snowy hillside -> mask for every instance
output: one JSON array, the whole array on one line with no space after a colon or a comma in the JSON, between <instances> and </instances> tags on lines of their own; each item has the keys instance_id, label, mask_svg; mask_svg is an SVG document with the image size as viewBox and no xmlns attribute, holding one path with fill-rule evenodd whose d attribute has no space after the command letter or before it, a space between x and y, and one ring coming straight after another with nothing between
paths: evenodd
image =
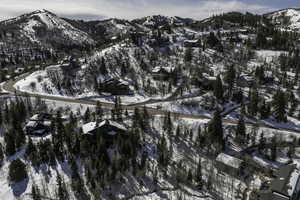
<instances>
[{"instance_id":1,"label":"snowy hillside","mask_svg":"<svg viewBox=\"0 0 300 200\"><path fill-rule=\"evenodd\" d=\"M289 8L291 9L286 9L278 11L271 13L265 15L272 20L272 21L277 27L282 28L285 30L296 31L300 31L300 9L299 9Z\"/></svg>"},{"instance_id":2,"label":"snowy hillside","mask_svg":"<svg viewBox=\"0 0 300 200\"><path fill-rule=\"evenodd\" d=\"M300 30L300 9L286 9L264 15L234 12L217 15L201 21L186 18L155 15L132 20L110 19L99 21L90 21L63 19L46 10L35 11L0 23L0 115L0 199L15 200L59 200L161 200L265 200L277 194L278 198L291 199L300 195L300 52L299 35L291 31ZM283 187L274 187L279 181Z\"/></svg>"},{"instance_id":3,"label":"snowy hillside","mask_svg":"<svg viewBox=\"0 0 300 200\"><path fill-rule=\"evenodd\" d=\"M182 24L193 22L194 20L186 18L174 17L170 17L159 15L152 15L154 16L150 16L138 19L133 20L133 22L137 23L146 27L152 28L157 27L169 25L173 25L177 24L177 25L179 24L184 25Z\"/></svg>"},{"instance_id":4,"label":"snowy hillside","mask_svg":"<svg viewBox=\"0 0 300 200\"><path fill-rule=\"evenodd\" d=\"M92 38L86 33L74 27L70 24L64 20L52 13L46 10L39 10L31 13L19 16L19 17L7 20L0 23L0 26L8 27L15 26L19 32L15 32L15 34L20 34L20 37L24 37L30 39L31 42L36 42L42 45L48 40L52 41L56 39L58 43L60 42L62 43L76 45L92 44L94 42Z\"/></svg>"}]
</instances>

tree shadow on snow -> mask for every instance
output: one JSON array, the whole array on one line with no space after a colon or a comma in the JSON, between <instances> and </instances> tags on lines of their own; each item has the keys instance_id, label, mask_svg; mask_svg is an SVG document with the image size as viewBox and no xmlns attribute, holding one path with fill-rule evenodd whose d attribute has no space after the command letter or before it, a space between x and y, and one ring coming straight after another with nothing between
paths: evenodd
<instances>
[{"instance_id":1,"label":"tree shadow on snow","mask_svg":"<svg viewBox=\"0 0 300 200\"><path fill-rule=\"evenodd\" d=\"M26 190L28 185L29 179L30 178L27 178L22 181L14 184L12 184L10 185L13 192L14 196L18 197L22 195Z\"/></svg>"}]
</instances>

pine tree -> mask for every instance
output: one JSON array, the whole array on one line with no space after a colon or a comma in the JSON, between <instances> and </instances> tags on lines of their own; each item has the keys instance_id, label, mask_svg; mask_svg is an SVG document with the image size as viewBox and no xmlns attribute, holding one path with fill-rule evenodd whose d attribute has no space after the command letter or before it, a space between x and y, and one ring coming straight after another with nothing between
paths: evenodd
<instances>
[{"instance_id":1,"label":"pine tree","mask_svg":"<svg viewBox=\"0 0 300 200\"><path fill-rule=\"evenodd\" d=\"M280 90L279 89L273 97L273 107L275 118L277 121L282 122L286 122L287 120L286 112L287 106L287 100L283 91Z\"/></svg>"},{"instance_id":2,"label":"pine tree","mask_svg":"<svg viewBox=\"0 0 300 200\"><path fill-rule=\"evenodd\" d=\"M11 132L6 132L4 136L4 140L6 145L5 146L5 154L8 156L10 156L16 153L15 141L15 137L14 132L10 131Z\"/></svg>"},{"instance_id":3,"label":"pine tree","mask_svg":"<svg viewBox=\"0 0 300 200\"><path fill-rule=\"evenodd\" d=\"M91 115L90 110L91 109L87 108L85 113L84 116L84 121L86 122L90 121Z\"/></svg>"},{"instance_id":4,"label":"pine tree","mask_svg":"<svg viewBox=\"0 0 300 200\"><path fill-rule=\"evenodd\" d=\"M0 129L2 127L3 121L2 109L3 109L1 104L0 109Z\"/></svg>"},{"instance_id":5,"label":"pine tree","mask_svg":"<svg viewBox=\"0 0 300 200\"><path fill-rule=\"evenodd\" d=\"M179 124L176 129L175 140L178 141L181 135L181 131L180 126Z\"/></svg>"},{"instance_id":6,"label":"pine tree","mask_svg":"<svg viewBox=\"0 0 300 200\"><path fill-rule=\"evenodd\" d=\"M148 127L149 129L150 123L149 119L150 121L150 116L146 107L145 105L143 108L143 130L146 130Z\"/></svg>"},{"instance_id":7,"label":"pine tree","mask_svg":"<svg viewBox=\"0 0 300 200\"><path fill-rule=\"evenodd\" d=\"M165 123L165 127L164 125L166 132L167 130L168 135L172 136L170 135L172 135L173 125L171 117L171 113L169 111L165 119L166 120Z\"/></svg>"},{"instance_id":8,"label":"pine tree","mask_svg":"<svg viewBox=\"0 0 300 200\"><path fill-rule=\"evenodd\" d=\"M18 159L11 162L9 168L9 174L8 178L11 183L17 183L23 180L28 177L26 169L26 165L19 159Z\"/></svg>"},{"instance_id":9,"label":"pine tree","mask_svg":"<svg viewBox=\"0 0 300 200\"><path fill-rule=\"evenodd\" d=\"M263 102L260 108L260 118L263 119L267 119L270 115L270 111L271 113L270 108L270 106L266 104L266 103L264 99Z\"/></svg>"},{"instance_id":10,"label":"pine tree","mask_svg":"<svg viewBox=\"0 0 300 200\"><path fill-rule=\"evenodd\" d=\"M163 167L167 167L169 159L168 156L168 151L167 144L165 136L163 136L160 141L158 145L159 159L159 164L163 166Z\"/></svg>"},{"instance_id":11,"label":"pine tree","mask_svg":"<svg viewBox=\"0 0 300 200\"><path fill-rule=\"evenodd\" d=\"M276 161L277 155L277 142L276 137L273 137L272 140L271 155L271 159L272 161Z\"/></svg>"},{"instance_id":12,"label":"pine tree","mask_svg":"<svg viewBox=\"0 0 300 200\"><path fill-rule=\"evenodd\" d=\"M253 116L256 116L258 111L258 105L259 99L258 92L256 88L253 88L250 92L250 102L248 108L248 113Z\"/></svg>"},{"instance_id":13,"label":"pine tree","mask_svg":"<svg viewBox=\"0 0 300 200\"><path fill-rule=\"evenodd\" d=\"M102 120L103 118L103 110L101 105L100 102L97 102L96 109L96 113L97 119Z\"/></svg>"},{"instance_id":14,"label":"pine tree","mask_svg":"<svg viewBox=\"0 0 300 200\"><path fill-rule=\"evenodd\" d=\"M219 110L217 110L214 114L213 119L209 122L208 127L208 132L210 135L210 137L211 143L215 145L216 151L217 153L225 149L225 142L223 134L223 130L222 119L221 114Z\"/></svg>"},{"instance_id":15,"label":"pine tree","mask_svg":"<svg viewBox=\"0 0 300 200\"><path fill-rule=\"evenodd\" d=\"M203 143L204 137L202 135L202 130L200 125L198 128L197 138L196 141L196 145L201 148L203 147L201 146Z\"/></svg>"},{"instance_id":16,"label":"pine tree","mask_svg":"<svg viewBox=\"0 0 300 200\"><path fill-rule=\"evenodd\" d=\"M193 54L193 52L192 48L186 48L184 58L185 62L191 62L193 57L192 52Z\"/></svg>"},{"instance_id":17,"label":"pine tree","mask_svg":"<svg viewBox=\"0 0 300 200\"><path fill-rule=\"evenodd\" d=\"M32 200L41 200L39 188L34 184L32 186L32 193L31 191Z\"/></svg>"},{"instance_id":18,"label":"pine tree","mask_svg":"<svg viewBox=\"0 0 300 200\"><path fill-rule=\"evenodd\" d=\"M135 106L133 117L133 123L132 127L139 128L141 128L142 121L142 117L140 113L140 110L136 107Z\"/></svg>"},{"instance_id":19,"label":"pine tree","mask_svg":"<svg viewBox=\"0 0 300 200\"><path fill-rule=\"evenodd\" d=\"M229 96L233 95L232 94L232 92L234 85L236 77L236 72L234 66L235 65L230 65L226 73L225 78L226 81L228 85L229 89Z\"/></svg>"},{"instance_id":20,"label":"pine tree","mask_svg":"<svg viewBox=\"0 0 300 200\"><path fill-rule=\"evenodd\" d=\"M123 113L122 108L121 99L120 97L116 97L115 99L114 112L115 115L117 120L120 121L122 121L122 111Z\"/></svg>"},{"instance_id":21,"label":"pine tree","mask_svg":"<svg viewBox=\"0 0 300 200\"><path fill-rule=\"evenodd\" d=\"M218 75L214 85L214 94L215 96L218 100L223 101L223 96L224 92L223 89L223 85L222 81L220 77L220 75Z\"/></svg>"},{"instance_id":22,"label":"pine tree","mask_svg":"<svg viewBox=\"0 0 300 200\"><path fill-rule=\"evenodd\" d=\"M193 184L194 181L193 180L194 177L192 169L190 168L188 171L186 179L188 182L188 183Z\"/></svg>"},{"instance_id":23,"label":"pine tree","mask_svg":"<svg viewBox=\"0 0 300 200\"><path fill-rule=\"evenodd\" d=\"M2 144L0 144L0 165L2 165L4 160L4 156Z\"/></svg>"},{"instance_id":24,"label":"pine tree","mask_svg":"<svg viewBox=\"0 0 300 200\"><path fill-rule=\"evenodd\" d=\"M27 147L25 156L27 160L28 159L31 160L31 158L32 154L36 151L35 147L31 138L29 138L28 142L28 146Z\"/></svg>"},{"instance_id":25,"label":"pine tree","mask_svg":"<svg viewBox=\"0 0 300 200\"><path fill-rule=\"evenodd\" d=\"M262 150L264 149L266 144L266 140L264 136L264 135L263 131L260 136L258 150L261 154L263 151Z\"/></svg>"},{"instance_id":26,"label":"pine tree","mask_svg":"<svg viewBox=\"0 0 300 200\"><path fill-rule=\"evenodd\" d=\"M290 105L289 114L291 116L293 116L298 106L298 101L295 97L294 93L291 91L289 96L289 100L287 101L289 101L291 106Z\"/></svg>"},{"instance_id":27,"label":"pine tree","mask_svg":"<svg viewBox=\"0 0 300 200\"><path fill-rule=\"evenodd\" d=\"M61 200L65 200L69 199L69 196L67 191L66 188L65 184L62 179L59 173L57 171L56 181L58 189L57 187L57 189L58 199Z\"/></svg>"},{"instance_id":28,"label":"pine tree","mask_svg":"<svg viewBox=\"0 0 300 200\"><path fill-rule=\"evenodd\" d=\"M295 154L295 147L296 146L293 145L289 146L289 148L287 154L288 158L291 159L292 159Z\"/></svg>"},{"instance_id":29,"label":"pine tree","mask_svg":"<svg viewBox=\"0 0 300 200\"><path fill-rule=\"evenodd\" d=\"M24 144L25 146L26 142L26 138L23 130L20 123L15 123L17 124L16 127L16 135L15 142L16 150L19 151L20 151Z\"/></svg>"},{"instance_id":30,"label":"pine tree","mask_svg":"<svg viewBox=\"0 0 300 200\"><path fill-rule=\"evenodd\" d=\"M198 189L201 190L202 190L203 184L202 172L201 159L199 159L195 175L195 181L197 184Z\"/></svg>"},{"instance_id":31,"label":"pine tree","mask_svg":"<svg viewBox=\"0 0 300 200\"><path fill-rule=\"evenodd\" d=\"M245 143L246 133L246 129L245 125L244 116L241 116L238 122L236 132L236 138L238 143L243 144Z\"/></svg>"}]
</instances>

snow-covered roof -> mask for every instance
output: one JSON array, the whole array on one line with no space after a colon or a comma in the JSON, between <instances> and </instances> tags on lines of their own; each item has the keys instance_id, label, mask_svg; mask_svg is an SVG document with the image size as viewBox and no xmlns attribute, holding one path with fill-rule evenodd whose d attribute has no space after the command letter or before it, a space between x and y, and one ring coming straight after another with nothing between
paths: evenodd
<instances>
[{"instance_id":1,"label":"snow-covered roof","mask_svg":"<svg viewBox=\"0 0 300 200\"><path fill-rule=\"evenodd\" d=\"M45 121L44 120L43 125L47 126L51 126L51 121Z\"/></svg>"},{"instance_id":2,"label":"snow-covered roof","mask_svg":"<svg viewBox=\"0 0 300 200\"><path fill-rule=\"evenodd\" d=\"M166 72L170 73L175 69L172 67L164 67L159 66L155 67L152 71L152 73L157 73L161 71L161 70L165 70Z\"/></svg>"},{"instance_id":3,"label":"snow-covered roof","mask_svg":"<svg viewBox=\"0 0 300 200\"><path fill-rule=\"evenodd\" d=\"M83 125L82 128L84 134L87 134L94 130L98 128L100 128L105 125L110 125L122 130L127 131L127 128L121 124L117 122L109 120L105 120L103 121L97 125L97 123L95 122L91 122ZM114 132L109 132L108 134L113 135L117 134L115 132L113 133Z\"/></svg>"},{"instance_id":4,"label":"snow-covered roof","mask_svg":"<svg viewBox=\"0 0 300 200\"><path fill-rule=\"evenodd\" d=\"M288 188L288 193L291 197L292 196L294 192L297 185L298 180L299 176L299 171L295 169L292 173L290 177L290 180L289 180L287 188Z\"/></svg>"},{"instance_id":5,"label":"snow-covered roof","mask_svg":"<svg viewBox=\"0 0 300 200\"><path fill-rule=\"evenodd\" d=\"M237 169L239 169L243 161L239 159L224 153L221 153L217 156L216 161L217 161L234 168Z\"/></svg>"},{"instance_id":6,"label":"snow-covered roof","mask_svg":"<svg viewBox=\"0 0 300 200\"><path fill-rule=\"evenodd\" d=\"M39 114L37 114L33 115L30 119L31 120L35 120L35 121L39 120Z\"/></svg>"},{"instance_id":7,"label":"snow-covered roof","mask_svg":"<svg viewBox=\"0 0 300 200\"><path fill-rule=\"evenodd\" d=\"M26 69L22 68L18 68L13 72L17 73L21 73Z\"/></svg>"},{"instance_id":8,"label":"snow-covered roof","mask_svg":"<svg viewBox=\"0 0 300 200\"><path fill-rule=\"evenodd\" d=\"M241 78L242 78L247 81L253 81L254 79L251 75L243 74L242 73Z\"/></svg>"},{"instance_id":9,"label":"snow-covered roof","mask_svg":"<svg viewBox=\"0 0 300 200\"><path fill-rule=\"evenodd\" d=\"M105 84L116 83L116 85L120 85L129 86L129 83L126 81L121 79L111 78L109 79L104 80L104 82Z\"/></svg>"},{"instance_id":10,"label":"snow-covered roof","mask_svg":"<svg viewBox=\"0 0 300 200\"><path fill-rule=\"evenodd\" d=\"M106 120L102 121L99 125L99 127L101 127L105 125L105 124L109 124L110 125L118 128L122 130L127 131L127 128L121 124L115 121L109 120Z\"/></svg>"},{"instance_id":11,"label":"snow-covered roof","mask_svg":"<svg viewBox=\"0 0 300 200\"><path fill-rule=\"evenodd\" d=\"M91 123L84 124L82 127L83 133L86 134L87 134L93 130L96 129L96 122L89 122Z\"/></svg>"},{"instance_id":12,"label":"snow-covered roof","mask_svg":"<svg viewBox=\"0 0 300 200\"><path fill-rule=\"evenodd\" d=\"M30 119L30 121L47 121L48 119L48 122L51 117L51 114L44 113L40 113L38 114L34 114Z\"/></svg>"},{"instance_id":13,"label":"snow-covered roof","mask_svg":"<svg viewBox=\"0 0 300 200\"><path fill-rule=\"evenodd\" d=\"M188 43L198 43L200 41L198 40L186 40L183 42Z\"/></svg>"},{"instance_id":14,"label":"snow-covered roof","mask_svg":"<svg viewBox=\"0 0 300 200\"><path fill-rule=\"evenodd\" d=\"M157 73L163 68L159 67L156 67L152 70L153 73Z\"/></svg>"},{"instance_id":15,"label":"snow-covered roof","mask_svg":"<svg viewBox=\"0 0 300 200\"><path fill-rule=\"evenodd\" d=\"M37 123L36 121L29 121L26 125L26 127L35 127Z\"/></svg>"},{"instance_id":16,"label":"snow-covered roof","mask_svg":"<svg viewBox=\"0 0 300 200\"><path fill-rule=\"evenodd\" d=\"M217 80L217 78L213 76L208 75L210 74L204 73L203 72L203 77L204 77L208 80L213 81Z\"/></svg>"}]
</instances>

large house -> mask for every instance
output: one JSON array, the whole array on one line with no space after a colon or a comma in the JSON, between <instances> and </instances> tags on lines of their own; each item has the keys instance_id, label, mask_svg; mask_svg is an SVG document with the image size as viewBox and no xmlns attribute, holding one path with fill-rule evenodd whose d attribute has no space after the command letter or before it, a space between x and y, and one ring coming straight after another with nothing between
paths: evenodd
<instances>
[{"instance_id":1,"label":"large house","mask_svg":"<svg viewBox=\"0 0 300 200\"><path fill-rule=\"evenodd\" d=\"M128 132L127 128L123 125L117 122L110 120L105 120L99 123L95 122L91 122L83 125L82 127L83 135L84 136L91 139L91 141L95 141L95 137L99 137L103 138L108 146L109 146L115 143L115 140L119 137L127 137L127 132Z\"/></svg>"},{"instance_id":2,"label":"large house","mask_svg":"<svg viewBox=\"0 0 300 200\"><path fill-rule=\"evenodd\" d=\"M41 112L41 113L34 114L29 120L26 125L25 124L24 130L27 135L34 136L44 136L50 133L51 131L51 129L52 119L56 117L56 115L54 114L45 113ZM62 116L61 115L60 120L64 123L68 122L68 116Z\"/></svg>"},{"instance_id":3,"label":"large house","mask_svg":"<svg viewBox=\"0 0 300 200\"><path fill-rule=\"evenodd\" d=\"M217 78L206 73L203 73L201 78L198 78L192 79L192 84L202 88L205 90L213 90L214 86L215 83Z\"/></svg>"},{"instance_id":4,"label":"large house","mask_svg":"<svg viewBox=\"0 0 300 200\"><path fill-rule=\"evenodd\" d=\"M242 75L238 77L237 80L237 85L241 87L251 87L254 83L255 80L254 79L251 75L245 74L240 74Z\"/></svg>"},{"instance_id":5,"label":"large house","mask_svg":"<svg viewBox=\"0 0 300 200\"><path fill-rule=\"evenodd\" d=\"M225 173L231 176L235 177L239 177L242 175L244 167L244 161L230 155L224 153L220 153L217 157L216 160L216 164L217 168L220 172Z\"/></svg>"},{"instance_id":6,"label":"large house","mask_svg":"<svg viewBox=\"0 0 300 200\"><path fill-rule=\"evenodd\" d=\"M170 78L171 73L174 69L171 67L162 67L158 66L160 67L155 67L152 71L152 75L155 80L164 80L164 81L168 80L169 76Z\"/></svg>"},{"instance_id":7,"label":"large house","mask_svg":"<svg viewBox=\"0 0 300 200\"><path fill-rule=\"evenodd\" d=\"M114 78L106 80L102 83L102 86L103 92L109 93L113 95L131 95L133 94L132 91L131 91L128 83L124 81L117 79Z\"/></svg>"},{"instance_id":8,"label":"large house","mask_svg":"<svg viewBox=\"0 0 300 200\"><path fill-rule=\"evenodd\" d=\"M266 190L260 191L259 196L259 200L297 200L299 196L299 187L300 185L299 180L299 176L300 172L295 164L288 164L290 165L285 165L279 168L279 169L275 174L276 178L271 181L270 185L268 190Z\"/></svg>"},{"instance_id":9,"label":"large house","mask_svg":"<svg viewBox=\"0 0 300 200\"><path fill-rule=\"evenodd\" d=\"M25 126L25 128L24 129L27 135L38 136L42 136L46 135L50 131L52 115L45 113L40 113L32 116Z\"/></svg>"},{"instance_id":10,"label":"large house","mask_svg":"<svg viewBox=\"0 0 300 200\"><path fill-rule=\"evenodd\" d=\"M195 40L185 40L184 43L184 47L189 47L200 48L202 45L201 40L199 39Z\"/></svg>"}]
</instances>

